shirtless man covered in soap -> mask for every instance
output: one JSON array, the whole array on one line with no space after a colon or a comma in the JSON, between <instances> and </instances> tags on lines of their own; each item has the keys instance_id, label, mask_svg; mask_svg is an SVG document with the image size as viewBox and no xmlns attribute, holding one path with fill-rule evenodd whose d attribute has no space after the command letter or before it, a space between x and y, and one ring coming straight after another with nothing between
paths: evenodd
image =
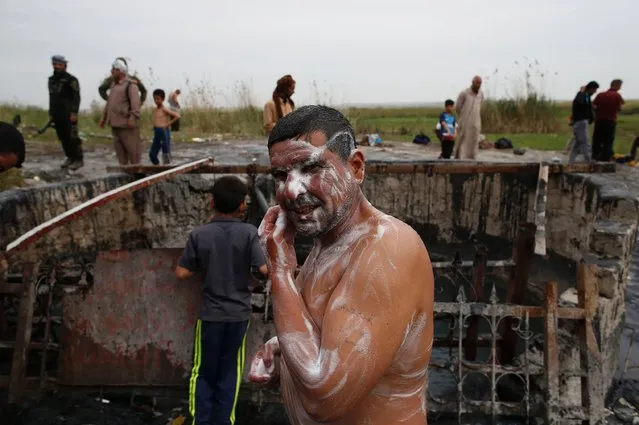
<instances>
[{"instance_id":1,"label":"shirtless man covered in soap","mask_svg":"<svg viewBox=\"0 0 639 425\"><path fill-rule=\"evenodd\" d=\"M365 176L365 157L355 146L354 132L348 120L337 110L321 106L305 106L282 118L270 134L268 143L278 205L269 209L260 227L259 234L271 273L273 312L277 336L264 345L252 361L250 379L256 382L268 382L280 377L283 396L292 424L323 423L357 425L391 424L422 425L426 423L427 366L431 355L433 336L433 276L430 258L422 241L415 231L404 223L375 209L366 199L360 188ZM297 278L294 239L296 234L313 237L314 245Z\"/></svg>"}]
</instances>

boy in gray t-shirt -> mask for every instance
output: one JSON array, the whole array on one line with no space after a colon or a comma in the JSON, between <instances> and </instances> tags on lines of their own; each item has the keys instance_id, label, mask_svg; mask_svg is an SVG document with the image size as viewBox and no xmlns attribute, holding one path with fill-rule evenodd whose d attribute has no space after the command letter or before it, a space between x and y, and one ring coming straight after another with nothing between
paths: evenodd
<instances>
[{"instance_id":1,"label":"boy in gray t-shirt","mask_svg":"<svg viewBox=\"0 0 639 425\"><path fill-rule=\"evenodd\" d=\"M232 423L235 415L235 407L244 364L246 335L251 314L251 294L249 288L251 273L258 270L263 275L268 274L265 260L259 244L256 227L242 221L246 208L247 186L235 176L225 176L216 181L213 188L213 201L214 215L209 223L198 227L191 232L182 256L176 269L176 276L180 279L186 279L197 273L204 278L203 299L195 333L194 361L189 390L189 409L195 424Z\"/></svg>"}]
</instances>

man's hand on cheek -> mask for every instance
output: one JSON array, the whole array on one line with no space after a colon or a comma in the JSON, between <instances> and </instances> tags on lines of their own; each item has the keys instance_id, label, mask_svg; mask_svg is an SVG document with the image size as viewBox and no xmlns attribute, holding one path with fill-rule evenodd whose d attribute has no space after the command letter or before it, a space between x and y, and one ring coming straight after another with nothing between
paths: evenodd
<instances>
[{"instance_id":1,"label":"man's hand on cheek","mask_svg":"<svg viewBox=\"0 0 639 425\"><path fill-rule=\"evenodd\" d=\"M297 260L294 246L295 228L286 217L285 212L278 206L270 208L265 215L258 231L262 248L265 253L269 269L273 274L283 272L293 274L297 266Z\"/></svg>"}]
</instances>

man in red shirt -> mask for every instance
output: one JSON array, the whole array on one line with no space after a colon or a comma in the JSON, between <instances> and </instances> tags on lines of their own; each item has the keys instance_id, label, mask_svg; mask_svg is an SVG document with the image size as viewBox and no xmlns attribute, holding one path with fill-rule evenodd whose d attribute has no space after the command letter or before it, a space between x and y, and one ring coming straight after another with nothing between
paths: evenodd
<instances>
[{"instance_id":1,"label":"man in red shirt","mask_svg":"<svg viewBox=\"0 0 639 425\"><path fill-rule=\"evenodd\" d=\"M594 126L592 151L594 160L599 161L609 161L613 155L613 146L616 128L617 115L625 101L619 93L622 84L622 80L616 79L611 82L609 90L601 93L594 99L593 104L595 111L595 121Z\"/></svg>"}]
</instances>

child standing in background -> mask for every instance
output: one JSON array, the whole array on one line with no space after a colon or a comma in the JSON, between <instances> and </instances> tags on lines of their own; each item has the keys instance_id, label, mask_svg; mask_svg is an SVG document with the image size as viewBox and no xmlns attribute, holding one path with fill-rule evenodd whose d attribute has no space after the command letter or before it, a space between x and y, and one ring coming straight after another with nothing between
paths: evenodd
<instances>
[{"instance_id":1,"label":"child standing in background","mask_svg":"<svg viewBox=\"0 0 639 425\"><path fill-rule=\"evenodd\" d=\"M457 124L455 116L453 114L454 104L453 100L449 99L445 101L445 111L440 114L436 129L437 135L441 143L441 152L440 159L450 159L454 146L456 134L456 128Z\"/></svg>"},{"instance_id":2,"label":"child standing in background","mask_svg":"<svg viewBox=\"0 0 639 425\"><path fill-rule=\"evenodd\" d=\"M155 165L159 165L158 154L162 149L162 160L163 164L170 164L170 127L174 122L180 118L179 113L170 110L164 106L165 92L159 88L153 91L153 96L156 107L153 120L154 129L154 133L152 145L149 153L151 162Z\"/></svg>"}]
</instances>

